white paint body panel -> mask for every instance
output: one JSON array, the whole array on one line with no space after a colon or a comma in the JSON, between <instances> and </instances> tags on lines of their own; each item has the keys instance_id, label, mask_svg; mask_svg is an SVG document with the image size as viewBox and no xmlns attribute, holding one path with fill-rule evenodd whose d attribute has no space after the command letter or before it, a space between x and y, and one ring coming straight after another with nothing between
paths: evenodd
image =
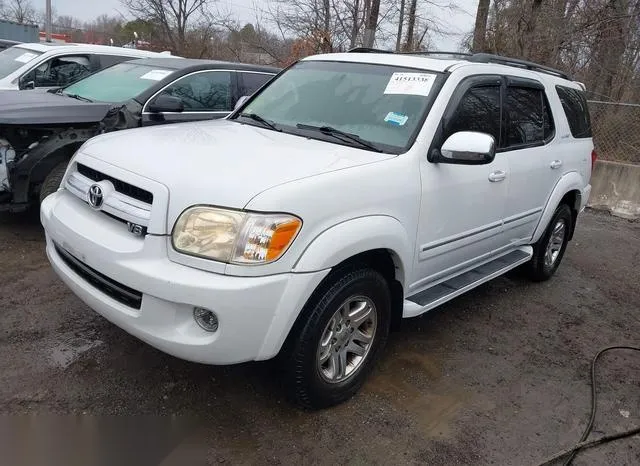
<instances>
[{"instance_id":1,"label":"white paint body panel","mask_svg":"<svg viewBox=\"0 0 640 466\"><path fill-rule=\"evenodd\" d=\"M579 190L583 208L589 193L591 140L579 141L567 136L568 126L558 98L549 98L556 126L556 138L545 147L500 153L487 165L456 165L428 163L427 152L451 97L461 80L472 75L505 73L540 80L551 97L556 83L579 88L576 83L511 67L396 55L355 53L316 56L307 59L391 64L450 73L412 147L401 155L382 154L222 120L137 129L98 136L84 145L74 159L153 193L155 199L147 237L133 237L124 225L94 210L64 189L44 200L41 217L47 234L47 253L58 274L92 308L132 334L169 353L193 361L223 364L274 357L309 297L334 266L359 253L380 248L390 251L405 298L516 249L533 243L540 237L562 197L571 190ZM283 212L298 215L304 224L293 244L278 261L260 266L229 265L175 252L168 237L179 214L197 203L262 212ZM91 287L63 263L52 246L54 241L101 273L143 293L142 309L134 312ZM212 335L202 331L192 319L192 306L208 307L220 315L220 329ZM507 175L498 183L488 178L496 170ZM549 169L549 162L562 157L562 169ZM423 312L415 308L407 316Z\"/></svg>"}]
</instances>

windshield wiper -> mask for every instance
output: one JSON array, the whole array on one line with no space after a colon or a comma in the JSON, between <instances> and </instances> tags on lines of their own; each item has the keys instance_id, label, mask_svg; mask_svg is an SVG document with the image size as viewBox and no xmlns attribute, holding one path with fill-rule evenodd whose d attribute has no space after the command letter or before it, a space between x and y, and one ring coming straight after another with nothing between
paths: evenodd
<instances>
[{"instance_id":1,"label":"windshield wiper","mask_svg":"<svg viewBox=\"0 0 640 466\"><path fill-rule=\"evenodd\" d=\"M324 134L329 135L344 141L347 140L353 142L374 152L384 152L374 144L359 137L358 135L345 132L329 126L316 126L299 123L295 126L299 129L317 131L318 131Z\"/></svg>"},{"instance_id":2,"label":"windshield wiper","mask_svg":"<svg viewBox=\"0 0 640 466\"><path fill-rule=\"evenodd\" d=\"M72 94L64 93L63 91L62 95L82 101L87 102L93 102L93 101L85 97L76 94Z\"/></svg>"},{"instance_id":3,"label":"windshield wiper","mask_svg":"<svg viewBox=\"0 0 640 466\"><path fill-rule=\"evenodd\" d=\"M282 132L282 129L279 128L274 124L268 121L259 115L254 113L240 113L239 116L251 119L264 125L275 131Z\"/></svg>"}]
</instances>

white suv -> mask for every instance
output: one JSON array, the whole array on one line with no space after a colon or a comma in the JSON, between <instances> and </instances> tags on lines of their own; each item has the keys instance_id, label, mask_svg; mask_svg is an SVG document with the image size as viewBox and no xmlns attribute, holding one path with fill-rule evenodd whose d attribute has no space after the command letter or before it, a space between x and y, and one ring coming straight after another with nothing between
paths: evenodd
<instances>
[{"instance_id":1,"label":"white suv","mask_svg":"<svg viewBox=\"0 0 640 466\"><path fill-rule=\"evenodd\" d=\"M230 364L281 356L293 401L310 408L326 407L344 401L359 389L380 353L390 331L403 318L415 317L517 266L524 265L536 281L550 278L559 265L590 192L593 146L583 87L557 71L532 64L483 54L458 57L359 52L313 56L298 62L252 96L225 120L126 131L99 136L85 143L74 156L59 190L42 202L41 219L46 231L48 256L57 273L83 301L112 322L156 348L186 360L212 364Z\"/></svg>"}]
</instances>

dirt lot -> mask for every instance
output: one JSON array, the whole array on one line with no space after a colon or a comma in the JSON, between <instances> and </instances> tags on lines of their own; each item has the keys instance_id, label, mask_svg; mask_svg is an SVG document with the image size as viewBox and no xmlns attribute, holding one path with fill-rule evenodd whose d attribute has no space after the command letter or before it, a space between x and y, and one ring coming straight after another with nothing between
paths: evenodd
<instances>
[{"instance_id":1,"label":"dirt lot","mask_svg":"<svg viewBox=\"0 0 640 466\"><path fill-rule=\"evenodd\" d=\"M208 463L255 464L500 464L532 465L577 441L587 420L589 405L588 362L599 348L614 344L640 345L640 224L589 212L582 217L576 236L555 279L543 284L532 284L515 275L497 280L422 317L405 322L401 331L394 334L377 371L355 399L335 409L313 413L296 411L282 397L272 363L265 363L228 367L210 367L184 362L161 353L131 337L87 308L62 285L48 266L43 249L43 234L36 215L0 215L0 414L47 413L89 415L175 414L193 422L177 438L180 444L163 464L196 464L205 457ZM599 375L602 395L593 436L640 425L640 355L618 353L605 356ZM581 453L573 464L640 464L640 436ZM157 441L156 456L146 464L158 464L175 444Z\"/></svg>"}]
</instances>

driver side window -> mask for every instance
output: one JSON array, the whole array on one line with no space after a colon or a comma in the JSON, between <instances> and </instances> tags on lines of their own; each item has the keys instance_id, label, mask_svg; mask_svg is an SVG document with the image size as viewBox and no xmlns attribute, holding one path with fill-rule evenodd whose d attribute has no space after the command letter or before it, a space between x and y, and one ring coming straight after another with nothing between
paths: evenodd
<instances>
[{"instance_id":1,"label":"driver side window","mask_svg":"<svg viewBox=\"0 0 640 466\"><path fill-rule=\"evenodd\" d=\"M500 140L501 122L500 93L501 89L499 85L491 85L469 88L461 99L456 109L447 123L444 134L443 141L453 134L460 131L474 131L488 134L494 137L497 146Z\"/></svg>"},{"instance_id":2,"label":"driver side window","mask_svg":"<svg viewBox=\"0 0 640 466\"><path fill-rule=\"evenodd\" d=\"M32 79L34 83L35 87L56 87L68 85L90 74L91 70L90 63L88 57L82 56L63 56L53 58L42 64L34 70Z\"/></svg>"},{"instance_id":3,"label":"driver side window","mask_svg":"<svg viewBox=\"0 0 640 466\"><path fill-rule=\"evenodd\" d=\"M199 72L183 77L167 87L157 96L166 95L179 98L183 103L185 111L214 112L220 111L223 112L232 110L231 73L224 71L211 71L209 72Z\"/></svg>"}]
</instances>

